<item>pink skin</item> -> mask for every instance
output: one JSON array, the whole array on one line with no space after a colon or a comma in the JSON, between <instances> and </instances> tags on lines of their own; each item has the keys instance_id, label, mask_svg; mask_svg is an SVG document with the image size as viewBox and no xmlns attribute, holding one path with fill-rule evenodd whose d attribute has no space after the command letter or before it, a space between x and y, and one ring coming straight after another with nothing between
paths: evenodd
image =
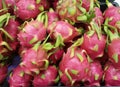
<instances>
[{"instance_id":1,"label":"pink skin","mask_svg":"<svg viewBox=\"0 0 120 87\"><path fill-rule=\"evenodd\" d=\"M45 64L45 60L47 60L47 54L45 50L43 49L42 48L41 46L36 50L32 48L31 48L27 50L26 51L23 55L22 58L23 56L21 65L23 69L25 72L25 73L32 74L37 74L35 73L39 72L40 69L45 69L45 65L43 64Z\"/></svg>"},{"instance_id":2,"label":"pink skin","mask_svg":"<svg viewBox=\"0 0 120 87\"><path fill-rule=\"evenodd\" d=\"M105 19L108 18L112 20L109 21L109 25L111 25L119 29L120 29L119 23L117 26L117 22L120 22L120 11L119 13L120 7L111 6L107 8L104 13L104 17Z\"/></svg>"},{"instance_id":3,"label":"pink skin","mask_svg":"<svg viewBox=\"0 0 120 87\"><path fill-rule=\"evenodd\" d=\"M10 19L8 23L4 28L9 34L10 36L11 34L11 37L15 40L13 41L9 39L7 39L7 43L10 45L13 50L17 50L16 49L18 45L19 44L17 39L17 35L19 32L18 28L20 24L19 22L14 19ZM14 31L14 32L13 33L13 31Z\"/></svg>"},{"instance_id":4,"label":"pink skin","mask_svg":"<svg viewBox=\"0 0 120 87\"><path fill-rule=\"evenodd\" d=\"M49 10L48 14L47 12L48 18L48 25L50 25L50 24L59 20L58 14L53 10Z\"/></svg>"},{"instance_id":5,"label":"pink skin","mask_svg":"<svg viewBox=\"0 0 120 87\"><path fill-rule=\"evenodd\" d=\"M57 38L60 34L63 40L63 42L71 42L73 39L74 38L79 35L78 34L78 33L75 27L74 27L68 23L63 21L58 21L54 23L53 23L48 27L48 31L52 32L51 37L51 39L57 39ZM63 28L63 26L64 26L64 27Z\"/></svg>"},{"instance_id":6,"label":"pink skin","mask_svg":"<svg viewBox=\"0 0 120 87\"><path fill-rule=\"evenodd\" d=\"M83 42L81 46L84 49L87 51L88 55L91 57L91 59L93 59L94 60L95 58L102 57L104 52L105 46L106 45L106 37L104 35L101 36L101 39L98 38L98 35L95 33L92 36L89 36L85 33L83 38L84 38ZM97 47L95 48L95 46ZM95 48L95 49L94 48ZM97 48L97 49L96 49Z\"/></svg>"},{"instance_id":7,"label":"pink skin","mask_svg":"<svg viewBox=\"0 0 120 87\"><path fill-rule=\"evenodd\" d=\"M93 21L99 25L100 26L103 24L104 20L103 14L102 13L100 9L101 8L96 7L94 8L95 12L95 18L94 16Z\"/></svg>"},{"instance_id":8,"label":"pink skin","mask_svg":"<svg viewBox=\"0 0 120 87\"><path fill-rule=\"evenodd\" d=\"M23 47L28 47L29 48L33 46L36 42L44 40L46 36L46 29L43 24L44 23L39 22L35 20L33 21L31 21L26 24L22 31L20 31L20 33L18 35L18 40L20 41L20 45L25 46ZM35 37L36 39L34 42L30 43L30 41L34 39Z\"/></svg>"},{"instance_id":9,"label":"pink skin","mask_svg":"<svg viewBox=\"0 0 120 87\"><path fill-rule=\"evenodd\" d=\"M0 64L0 83L1 85L4 81L7 75L7 70L8 72L7 68L9 68L5 65Z\"/></svg>"},{"instance_id":10,"label":"pink skin","mask_svg":"<svg viewBox=\"0 0 120 87\"><path fill-rule=\"evenodd\" d=\"M72 53L72 49L70 48L69 47L66 53L67 54L64 54L62 59L59 65L59 70L60 70L62 74L60 76L61 82L66 86L75 86L77 82L84 81L88 73L89 69L89 63L86 57L85 50L81 49L77 48L79 47L74 47L74 53ZM71 77L71 81L70 79L70 77L69 79L66 73L66 71L68 72ZM72 73L71 70L74 70L78 73L74 74ZM77 54L81 55L82 58L80 60L77 55L79 55ZM72 81L74 81L73 83L72 85ZM71 55L72 54L74 55Z\"/></svg>"},{"instance_id":11,"label":"pink skin","mask_svg":"<svg viewBox=\"0 0 120 87\"><path fill-rule=\"evenodd\" d=\"M82 7L83 7L88 11L89 11L90 5L90 0L82 0Z\"/></svg>"},{"instance_id":12,"label":"pink skin","mask_svg":"<svg viewBox=\"0 0 120 87\"><path fill-rule=\"evenodd\" d=\"M113 63L107 63L105 68L104 75L105 86L120 86L120 69L116 69L112 64Z\"/></svg>"},{"instance_id":13,"label":"pink skin","mask_svg":"<svg viewBox=\"0 0 120 87\"><path fill-rule=\"evenodd\" d=\"M99 61L95 61L90 63L90 67L89 74L87 78L87 83L85 83L85 85L94 86L100 86L100 82L102 78L103 74L103 72L101 64L100 65Z\"/></svg>"},{"instance_id":14,"label":"pink skin","mask_svg":"<svg viewBox=\"0 0 120 87\"><path fill-rule=\"evenodd\" d=\"M108 52L109 60L113 63L114 67L115 65L117 69L118 68L120 67L120 38L116 39L112 40L112 41L108 46ZM115 54L119 56L117 57L118 61L115 61L114 56Z\"/></svg>"},{"instance_id":15,"label":"pink skin","mask_svg":"<svg viewBox=\"0 0 120 87\"><path fill-rule=\"evenodd\" d=\"M53 49L51 52L54 52L49 58L49 59L52 64L57 64L61 59L63 55L64 51L63 49L60 49L61 48ZM55 51L55 52L54 51Z\"/></svg>"},{"instance_id":16,"label":"pink skin","mask_svg":"<svg viewBox=\"0 0 120 87\"><path fill-rule=\"evenodd\" d=\"M34 76L34 78L33 83L34 87L47 86L53 86L55 83L55 79L57 78L58 72L56 67L54 66L49 66L45 71L41 71L41 73L39 73L39 74Z\"/></svg>"},{"instance_id":17,"label":"pink skin","mask_svg":"<svg viewBox=\"0 0 120 87\"><path fill-rule=\"evenodd\" d=\"M35 18L40 12L40 10L39 10L35 0L18 0L15 4L16 7L15 12L14 12L16 16L23 20L32 19L30 18Z\"/></svg>"},{"instance_id":18,"label":"pink skin","mask_svg":"<svg viewBox=\"0 0 120 87\"><path fill-rule=\"evenodd\" d=\"M8 82L9 82L10 87L30 87L32 79L32 76L29 75L23 72L25 71L19 66L17 66L13 71Z\"/></svg>"}]
</instances>

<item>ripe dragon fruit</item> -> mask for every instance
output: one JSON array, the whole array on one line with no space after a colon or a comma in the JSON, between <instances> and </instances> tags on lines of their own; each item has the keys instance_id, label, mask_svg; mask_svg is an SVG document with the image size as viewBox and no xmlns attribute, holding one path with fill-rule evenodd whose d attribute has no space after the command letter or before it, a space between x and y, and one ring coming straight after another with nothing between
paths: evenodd
<instances>
[{"instance_id":1,"label":"ripe dragon fruit","mask_svg":"<svg viewBox=\"0 0 120 87\"><path fill-rule=\"evenodd\" d=\"M102 57L103 56L106 43L106 39L105 35L103 35L101 34L99 38L98 34L94 31L89 31L85 33L84 32L83 40L83 44L82 42L81 48L85 49L86 50L88 54L91 58L92 59L94 60L95 58Z\"/></svg>"},{"instance_id":2,"label":"ripe dragon fruit","mask_svg":"<svg viewBox=\"0 0 120 87\"><path fill-rule=\"evenodd\" d=\"M59 78L57 68L54 66L49 66L45 71L41 71L38 75L34 76L34 78L33 83L34 87L47 86L52 86L56 84L58 81L59 80L58 76Z\"/></svg>"},{"instance_id":3,"label":"ripe dragon fruit","mask_svg":"<svg viewBox=\"0 0 120 87\"><path fill-rule=\"evenodd\" d=\"M89 63L87 57L86 59L86 54L85 50L82 49L77 47L69 47L67 51L65 55L64 53L62 60L60 62L59 67L60 79L62 80L60 80L64 85L69 86L74 86L79 84L75 84L82 81L84 82L85 79L88 74L89 68Z\"/></svg>"},{"instance_id":4,"label":"ripe dragon fruit","mask_svg":"<svg viewBox=\"0 0 120 87\"><path fill-rule=\"evenodd\" d=\"M29 75L25 73L23 69L19 66L17 66L17 69L16 67L10 75L9 80L9 82L8 80L10 87L30 87L32 80L32 76Z\"/></svg>"},{"instance_id":5,"label":"ripe dragon fruit","mask_svg":"<svg viewBox=\"0 0 120 87\"><path fill-rule=\"evenodd\" d=\"M116 7L114 6L109 2L107 2L108 6L109 7L105 10L104 14L104 18L109 20L108 24L115 27L120 31L119 28L120 30L120 12L119 14L120 7ZM109 0L107 0L107 1L108 1Z\"/></svg>"},{"instance_id":6,"label":"ripe dragon fruit","mask_svg":"<svg viewBox=\"0 0 120 87\"><path fill-rule=\"evenodd\" d=\"M40 70L45 70L48 66L49 63L47 57L47 53L44 46L39 44L38 42L36 45L35 43L35 46L27 50L26 51L23 55L22 57L22 61L20 65L21 65L21 66L25 72L25 73L34 75L35 74L39 74Z\"/></svg>"},{"instance_id":7,"label":"ripe dragon fruit","mask_svg":"<svg viewBox=\"0 0 120 87\"><path fill-rule=\"evenodd\" d=\"M20 23L14 19L12 18L10 19L9 19L8 24L4 27L4 30L9 34L5 35L5 37L8 37L8 38L5 39L5 40L10 46L13 50L16 50L17 47L18 47L19 43L17 39L17 34L19 33L19 30L18 27L19 27ZM13 32L13 31L15 31ZM9 36L9 37L8 36Z\"/></svg>"},{"instance_id":8,"label":"ripe dragon fruit","mask_svg":"<svg viewBox=\"0 0 120 87\"><path fill-rule=\"evenodd\" d=\"M114 38L108 46L108 53L109 59L113 64L113 65L117 67L115 68L119 68L120 66L120 49L119 51L120 47L120 43L119 45L120 41L120 38L116 38L115 40Z\"/></svg>"},{"instance_id":9,"label":"ripe dragon fruit","mask_svg":"<svg viewBox=\"0 0 120 87\"><path fill-rule=\"evenodd\" d=\"M34 0L26 0L28 1L24 0L17 0L15 4L16 7L14 12L16 16L23 20L32 19L30 18L35 18L38 14L46 8L48 8L46 4L47 4L47 0L36 0L38 1ZM45 5L45 8L44 7Z\"/></svg>"},{"instance_id":10,"label":"ripe dragon fruit","mask_svg":"<svg viewBox=\"0 0 120 87\"><path fill-rule=\"evenodd\" d=\"M76 28L74 27L70 24L66 22L62 21L56 21L58 22L53 22L48 28L48 32L51 33L51 39L58 39L58 38L62 39L61 42L61 43L64 42L71 42L73 39L74 38L79 35L79 34ZM63 26L64 26L64 27L63 28Z\"/></svg>"},{"instance_id":11,"label":"ripe dragon fruit","mask_svg":"<svg viewBox=\"0 0 120 87\"><path fill-rule=\"evenodd\" d=\"M68 19L66 20L74 22L76 23L77 22L87 22L88 20L92 20L90 19L94 16L93 15L92 9L93 10L92 8L95 7L93 5L94 1L90 0L80 0L82 1L78 0L62 0L58 1L56 9L56 11L59 15L62 20ZM92 16L90 13L86 13L89 11L88 10L92 13Z\"/></svg>"},{"instance_id":12,"label":"ripe dragon fruit","mask_svg":"<svg viewBox=\"0 0 120 87\"><path fill-rule=\"evenodd\" d=\"M90 63L90 68L89 73L87 78L87 82L85 82L85 85L92 86L100 86L100 81L102 80L103 72L102 67L99 61L94 61Z\"/></svg>"},{"instance_id":13,"label":"ripe dragon fruit","mask_svg":"<svg viewBox=\"0 0 120 87\"><path fill-rule=\"evenodd\" d=\"M8 69L7 65L4 65L3 63L0 63L0 84L2 84L7 76L7 67Z\"/></svg>"},{"instance_id":14,"label":"ripe dragon fruit","mask_svg":"<svg viewBox=\"0 0 120 87\"><path fill-rule=\"evenodd\" d=\"M31 20L33 21L27 22L22 31L20 31L20 33L18 35L18 40L20 41L20 45L22 45L24 47L28 47L29 48L33 46L36 42L44 40L46 36L46 29L43 24L43 23L36 20Z\"/></svg>"},{"instance_id":15,"label":"ripe dragon fruit","mask_svg":"<svg viewBox=\"0 0 120 87\"><path fill-rule=\"evenodd\" d=\"M104 69L104 74L103 78L105 82L105 86L120 86L120 69L116 69L112 64L111 62L107 62L107 63Z\"/></svg>"}]
</instances>

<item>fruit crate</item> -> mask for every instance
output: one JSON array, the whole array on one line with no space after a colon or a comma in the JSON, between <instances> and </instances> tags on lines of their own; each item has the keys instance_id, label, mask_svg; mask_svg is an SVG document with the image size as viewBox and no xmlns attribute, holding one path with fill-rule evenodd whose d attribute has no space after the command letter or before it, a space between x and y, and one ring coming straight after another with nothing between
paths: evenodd
<instances>
[{"instance_id":1,"label":"fruit crate","mask_svg":"<svg viewBox=\"0 0 120 87\"><path fill-rule=\"evenodd\" d=\"M12 70L13 69L20 63L20 55L19 57L16 53L14 56L15 56L11 62L11 65L9 65L8 69L8 73L9 75ZM100 2L100 8L103 13L104 11L107 7L106 2L105 4L105 0L99 0ZM7 77L2 85L0 85L0 87L9 87L8 81L9 77ZM120 3L119 0L108 0L115 6L119 6ZM59 82L59 83L54 86L65 86L63 84ZM100 83L103 84L104 87L104 82L102 82ZM81 84L82 84L82 83L81 82Z\"/></svg>"}]
</instances>

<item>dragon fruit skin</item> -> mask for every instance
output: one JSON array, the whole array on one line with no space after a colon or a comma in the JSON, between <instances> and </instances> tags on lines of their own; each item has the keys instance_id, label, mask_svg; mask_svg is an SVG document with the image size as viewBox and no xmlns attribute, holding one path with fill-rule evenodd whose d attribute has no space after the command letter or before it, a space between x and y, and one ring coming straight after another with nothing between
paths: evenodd
<instances>
[{"instance_id":1,"label":"dragon fruit skin","mask_svg":"<svg viewBox=\"0 0 120 87\"><path fill-rule=\"evenodd\" d=\"M85 85L92 86L100 86L100 82L102 78L103 74L102 66L101 65L99 61L93 61L95 62L91 62L90 65L89 73L87 79L87 83L85 83Z\"/></svg>"},{"instance_id":2,"label":"dragon fruit skin","mask_svg":"<svg viewBox=\"0 0 120 87\"><path fill-rule=\"evenodd\" d=\"M90 0L82 0L82 7L86 9L88 11L89 11L90 5Z\"/></svg>"},{"instance_id":3,"label":"dragon fruit skin","mask_svg":"<svg viewBox=\"0 0 120 87\"><path fill-rule=\"evenodd\" d=\"M102 13L100 9L101 8L96 7L94 8L95 12L95 17L91 20L93 21L99 25L100 26L103 24L104 20L103 14Z\"/></svg>"},{"instance_id":4,"label":"dragon fruit skin","mask_svg":"<svg viewBox=\"0 0 120 87\"><path fill-rule=\"evenodd\" d=\"M66 22L62 21L58 21L53 23L48 27L49 34L51 32L52 32L51 37L51 39L57 39L57 38L60 34L61 38L62 36L63 42L67 43L65 42L71 42L73 39L74 38L77 36L78 36L78 34L77 29L70 24ZM64 27L63 28L63 26L64 26Z\"/></svg>"},{"instance_id":5,"label":"dragon fruit skin","mask_svg":"<svg viewBox=\"0 0 120 87\"><path fill-rule=\"evenodd\" d=\"M89 63L86 57L85 50L81 49L77 47L71 48L71 47L67 50L66 54L64 54L62 59L59 65L60 74L60 78L62 83L67 86L72 86L76 85L77 82L84 81L88 73L89 69Z\"/></svg>"},{"instance_id":6,"label":"dragon fruit skin","mask_svg":"<svg viewBox=\"0 0 120 87\"><path fill-rule=\"evenodd\" d=\"M104 70L104 76L105 86L120 86L120 69L116 69L111 62L107 62L105 67Z\"/></svg>"},{"instance_id":7,"label":"dragon fruit skin","mask_svg":"<svg viewBox=\"0 0 120 87\"><path fill-rule=\"evenodd\" d=\"M52 86L57 83L55 81L58 75L58 72L56 67L54 66L49 66L45 71L41 71L38 75L34 76L34 78L33 83L34 87L47 86Z\"/></svg>"},{"instance_id":8,"label":"dragon fruit skin","mask_svg":"<svg viewBox=\"0 0 120 87\"><path fill-rule=\"evenodd\" d=\"M120 67L120 49L119 51L120 47L120 46L119 42L120 44L120 39L119 38L117 39L113 39L112 41L108 46L108 53L109 59L117 69L118 68Z\"/></svg>"},{"instance_id":9,"label":"dragon fruit skin","mask_svg":"<svg viewBox=\"0 0 120 87\"><path fill-rule=\"evenodd\" d=\"M20 41L20 45L25 46L23 47L28 47L29 48L33 46L36 42L44 40L46 36L46 28L44 26L42 22L38 22L37 20L33 20L33 21L28 22L24 27L22 31L20 31L20 33L18 35L18 40ZM29 42L32 41L33 40L33 42Z\"/></svg>"},{"instance_id":10,"label":"dragon fruit skin","mask_svg":"<svg viewBox=\"0 0 120 87\"><path fill-rule=\"evenodd\" d=\"M32 76L29 75L23 72L25 71L19 66L18 66L13 70L12 74L11 74L8 82L9 82L10 87L30 87L32 79L33 79Z\"/></svg>"},{"instance_id":11,"label":"dragon fruit skin","mask_svg":"<svg viewBox=\"0 0 120 87\"><path fill-rule=\"evenodd\" d=\"M14 14L18 17L23 20L27 20L28 19L34 18L43 10L49 7L47 3L47 0L43 0L38 3L36 3L36 0L26 0L28 1L24 0L18 0L18 2L17 0L15 4L16 8L14 12Z\"/></svg>"},{"instance_id":12,"label":"dragon fruit skin","mask_svg":"<svg viewBox=\"0 0 120 87\"><path fill-rule=\"evenodd\" d=\"M106 18L104 19L109 18L110 22L109 20L108 24L113 26L119 29L120 29L119 23L120 23L119 19L120 21L120 12L119 14L120 7L111 6L107 8L104 13L104 18Z\"/></svg>"},{"instance_id":13,"label":"dragon fruit skin","mask_svg":"<svg viewBox=\"0 0 120 87\"><path fill-rule=\"evenodd\" d=\"M82 45L81 44L81 48L82 48L86 50L88 54L91 58L92 59L94 60L95 58L102 57L103 56L106 43L106 39L105 35L102 35L100 39L98 37L97 33L95 33L91 36L87 35L87 33L84 33L83 39L84 38Z\"/></svg>"},{"instance_id":14,"label":"dragon fruit skin","mask_svg":"<svg viewBox=\"0 0 120 87\"><path fill-rule=\"evenodd\" d=\"M0 84L2 84L7 76L7 74L8 68L7 70L8 66L6 65L2 65L2 62L0 65Z\"/></svg>"},{"instance_id":15,"label":"dragon fruit skin","mask_svg":"<svg viewBox=\"0 0 120 87\"><path fill-rule=\"evenodd\" d=\"M36 49L38 50L36 50L33 48L31 48L27 50L26 51L23 55L22 57L22 61L20 65L21 65L21 66L25 72L25 73L30 74L34 74L32 75L37 74L38 74L40 69L44 69L45 68L45 64L44 66L46 59L47 61L47 54L45 50L40 46Z\"/></svg>"},{"instance_id":16,"label":"dragon fruit skin","mask_svg":"<svg viewBox=\"0 0 120 87\"><path fill-rule=\"evenodd\" d=\"M11 37L12 37L13 41L9 39L6 40L6 42L10 45L13 50L16 50L17 46L18 48L19 43L17 39L17 34L19 33L19 29L18 28L20 24L19 22L12 18L11 18L6 26L4 28L6 32L7 30L7 34L8 32ZM13 31L14 31L14 32L13 33Z\"/></svg>"},{"instance_id":17,"label":"dragon fruit skin","mask_svg":"<svg viewBox=\"0 0 120 87\"><path fill-rule=\"evenodd\" d=\"M57 64L61 60L64 53L64 50L60 48L53 49L51 52L53 52L53 54L49 57L49 60L52 64ZM55 52L54 52L55 51Z\"/></svg>"}]
</instances>

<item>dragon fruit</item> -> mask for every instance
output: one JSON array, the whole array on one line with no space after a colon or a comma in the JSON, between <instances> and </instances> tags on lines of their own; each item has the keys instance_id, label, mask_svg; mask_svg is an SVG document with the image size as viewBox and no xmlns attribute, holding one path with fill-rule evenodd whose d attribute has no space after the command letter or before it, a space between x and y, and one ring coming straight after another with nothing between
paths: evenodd
<instances>
[{"instance_id":1,"label":"dragon fruit","mask_svg":"<svg viewBox=\"0 0 120 87\"><path fill-rule=\"evenodd\" d=\"M79 84L75 84L82 81L84 82L86 77L88 74L89 68L89 64L88 59L87 59L85 50L82 49L77 47L69 47L67 51L65 55L64 53L62 60L60 62L59 67L60 79L62 80L60 80L64 85L69 86L74 86Z\"/></svg>"},{"instance_id":2,"label":"dragon fruit","mask_svg":"<svg viewBox=\"0 0 120 87\"><path fill-rule=\"evenodd\" d=\"M100 38L98 35L95 31L89 31L85 33L84 32L83 40L83 44L82 42L81 48L85 49L86 50L88 54L91 58L92 59L94 60L95 58L102 57L103 56L106 43L106 36L101 34L100 33Z\"/></svg>"},{"instance_id":3,"label":"dragon fruit","mask_svg":"<svg viewBox=\"0 0 120 87\"><path fill-rule=\"evenodd\" d=\"M58 38L62 39L61 42L61 43L64 42L71 42L73 39L74 38L79 35L79 34L76 28L74 27L70 24L66 22L62 21L56 21L58 22L53 22L48 28L48 32L51 33L51 39L58 39ZM64 27L63 28L63 26L64 26Z\"/></svg>"},{"instance_id":4,"label":"dragon fruit","mask_svg":"<svg viewBox=\"0 0 120 87\"><path fill-rule=\"evenodd\" d=\"M118 68L120 67L120 49L119 51L120 47L120 43L119 45L120 41L120 38L115 38L117 39L113 39L112 41L108 46L108 53L109 59L113 64L115 66Z\"/></svg>"},{"instance_id":5,"label":"dragon fruit","mask_svg":"<svg viewBox=\"0 0 120 87\"><path fill-rule=\"evenodd\" d=\"M50 63L53 64L58 64L58 63L62 58L64 51L62 48L54 48L56 49L52 49L49 53L51 53L50 57L49 58Z\"/></svg>"},{"instance_id":6,"label":"dragon fruit","mask_svg":"<svg viewBox=\"0 0 120 87\"><path fill-rule=\"evenodd\" d=\"M19 29L18 28L20 24L19 22L12 18L11 19L10 18L8 23L4 28L4 30L8 33L9 37L10 38L6 38L5 41L10 45L13 50L16 50L17 46L18 48L19 43L17 39L17 34L19 33ZM7 35L6 37L8 37ZM14 32L13 33L13 31L14 31Z\"/></svg>"},{"instance_id":7,"label":"dragon fruit","mask_svg":"<svg viewBox=\"0 0 120 87\"><path fill-rule=\"evenodd\" d=\"M116 69L112 64L111 62L107 62L107 63L104 69L104 74L103 78L105 82L105 85L108 86L120 86L120 69Z\"/></svg>"},{"instance_id":8,"label":"dragon fruit","mask_svg":"<svg viewBox=\"0 0 120 87\"><path fill-rule=\"evenodd\" d=\"M90 68L89 73L87 79L87 83L86 81L85 85L94 86L100 86L100 81L102 80L103 72L102 67L99 61L94 61L90 63Z\"/></svg>"},{"instance_id":9,"label":"dragon fruit","mask_svg":"<svg viewBox=\"0 0 120 87\"><path fill-rule=\"evenodd\" d=\"M29 48L33 46L36 42L44 40L46 36L46 29L43 24L43 23L36 20L31 20L33 21L27 22L22 31L20 31L20 33L18 35L18 40L20 41L20 45L22 45L24 47L28 47Z\"/></svg>"},{"instance_id":10,"label":"dragon fruit","mask_svg":"<svg viewBox=\"0 0 120 87\"><path fill-rule=\"evenodd\" d=\"M21 64L20 64L23 69L25 72L25 73L33 75L35 74L39 74L40 70L45 70L48 66L49 63L47 59L47 53L44 46L39 44L38 42L36 45L35 43L35 46L27 50L26 51L23 55Z\"/></svg>"},{"instance_id":11,"label":"dragon fruit","mask_svg":"<svg viewBox=\"0 0 120 87\"><path fill-rule=\"evenodd\" d=\"M0 76L1 74L0 79L0 84L2 84L7 76L7 70L8 72L7 67L8 69L7 65L2 64L4 63L0 63Z\"/></svg>"},{"instance_id":12,"label":"dragon fruit","mask_svg":"<svg viewBox=\"0 0 120 87\"><path fill-rule=\"evenodd\" d=\"M109 2L107 2L108 6L109 7L105 10L104 14L104 18L109 20L108 24L115 27L119 30L120 28L120 12L119 14L120 7L116 7L114 6ZM107 1L108 1L109 0L107 0Z\"/></svg>"},{"instance_id":13,"label":"dragon fruit","mask_svg":"<svg viewBox=\"0 0 120 87\"><path fill-rule=\"evenodd\" d=\"M54 66L49 66L45 71L41 71L38 75L34 76L34 78L33 83L34 87L47 86L52 86L56 84L59 80L58 76L59 78L57 68Z\"/></svg>"},{"instance_id":14,"label":"dragon fruit","mask_svg":"<svg viewBox=\"0 0 120 87\"><path fill-rule=\"evenodd\" d=\"M63 1L58 1L56 9L56 11L59 15L62 20L68 19L66 20L74 22L76 23L77 22L87 22L88 20L91 21L91 19L94 15L93 10L92 12L93 9L91 8L95 7L93 5L94 1L90 0L80 0L82 1L78 0L61 0ZM88 14L88 9L90 11ZM90 14L91 13L93 14Z\"/></svg>"},{"instance_id":15,"label":"dragon fruit","mask_svg":"<svg viewBox=\"0 0 120 87\"><path fill-rule=\"evenodd\" d=\"M9 82L8 80L10 87L30 87L32 80L32 76L29 75L25 73L23 69L19 66L17 66L17 69L16 67L10 75L9 80Z\"/></svg>"},{"instance_id":16,"label":"dragon fruit","mask_svg":"<svg viewBox=\"0 0 120 87\"><path fill-rule=\"evenodd\" d=\"M14 12L16 16L23 20L32 19L30 18L35 18L40 12L44 10L44 5L45 7L46 9L47 7L46 3L47 5L47 0L39 0L41 1L37 0L39 1L33 0L26 0L28 1L24 0L17 0L15 4L16 7Z\"/></svg>"}]
</instances>

